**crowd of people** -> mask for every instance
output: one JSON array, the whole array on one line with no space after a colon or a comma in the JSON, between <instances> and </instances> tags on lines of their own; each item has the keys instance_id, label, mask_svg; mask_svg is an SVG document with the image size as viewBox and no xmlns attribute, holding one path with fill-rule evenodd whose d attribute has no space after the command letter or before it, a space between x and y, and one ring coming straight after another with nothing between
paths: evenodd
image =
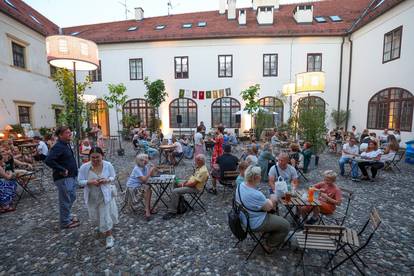
<instances>
[{"instance_id":1,"label":"crowd of people","mask_svg":"<svg viewBox=\"0 0 414 276\"><path fill-rule=\"evenodd\" d=\"M284 193L297 191L300 187L299 174L300 170L306 171L312 154L312 145L307 141L300 143L289 136L289 132L273 130L271 138L258 142L254 136L240 151L237 137L219 124L213 135L207 133L204 124L199 124L193 137L171 137L170 144L172 149L165 160L172 166L177 166L177 160L189 150L194 150L194 170L191 176L176 183L170 194L167 213L162 217L167 220L177 216L179 202L184 195L202 193L206 187L208 179L211 178L211 186L206 190L216 196L218 183L225 180L225 172L237 172L237 177L233 179L236 184L234 199L249 211L249 224L252 230L267 233L265 246L268 252L284 243L291 224L284 218L278 215L278 203L281 197L279 183L285 183ZM79 227L81 221L70 211L76 199L77 186L83 187L85 204L91 221L95 223L97 232L105 238L107 248L113 247L115 242L112 229L119 222L117 205L115 201L117 190L114 184L116 177L116 171L110 162L105 160L100 128L96 126L92 129L92 141L85 139L81 141L80 152L86 158L78 169L71 142L73 134L70 128L63 126L56 129L53 145L37 136L33 139L37 146L30 156L22 154L9 140L2 144L0 158L0 212L14 211L12 204L17 188L16 175L21 167L30 170L35 162L43 162L53 170L53 180L57 189L59 204L60 226L63 230ZM327 144L330 148L339 146L338 140L342 141L342 155L339 160L339 174L345 176L345 165L350 164L352 180L358 181L360 169L363 181L369 179L367 168L370 168L373 179L386 162L393 159L399 148L398 136L391 134L386 130L378 137L364 131L359 135L354 127L352 131L347 133L340 129L330 132L327 137ZM152 188L148 183L150 178L158 174L157 166L150 160L160 154L159 147L167 142L160 129L152 134L143 126L137 126L132 132L132 142L135 147L142 147L145 151L136 155L135 164L125 184L127 188L125 199L135 206L143 199L145 220L149 221L158 210L152 207ZM307 223L312 224L317 223L320 214L332 214L342 200L341 189L335 184L337 175L334 171L325 171L323 181L313 186L318 192L320 206L311 209L307 207L297 208L296 217L308 218ZM208 170L206 143L214 143ZM257 189L260 183L267 186L267 191L263 192Z\"/></svg>"}]
</instances>

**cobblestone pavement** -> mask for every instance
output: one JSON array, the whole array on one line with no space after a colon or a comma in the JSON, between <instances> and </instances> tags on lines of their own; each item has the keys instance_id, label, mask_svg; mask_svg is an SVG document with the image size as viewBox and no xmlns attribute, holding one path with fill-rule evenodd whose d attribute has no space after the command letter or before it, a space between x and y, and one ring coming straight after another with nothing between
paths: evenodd
<instances>
[{"instance_id":1,"label":"cobblestone pavement","mask_svg":"<svg viewBox=\"0 0 414 276\"><path fill-rule=\"evenodd\" d=\"M161 217L167 211L163 207L151 222L145 222L142 209L139 214L120 214L120 223L114 228L115 245L114 249L106 250L102 239L98 239L94 231L94 227L89 221L83 198L83 191L78 189L78 198L74 205L74 211L82 222L81 226L73 230L59 230L58 223L57 192L49 176L45 184L46 192L33 184L32 188L38 198L38 202L26 196L21 201L16 212L0 215L0 275L55 274L73 274L78 275L95 273L120 275L125 272L143 275L208 275L212 274L231 275L302 274L302 269L295 266L300 256L300 252L289 247L266 256L260 248L256 250L247 264L244 260L253 244L249 238L234 248L235 240L227 225L227 213L231 205L231 193L223 194L221 188L218 195L204 194L203 201L208 205L206 214L198 209L188 212L181 217L166 222ZM409 275L414 274L414 227L414 201L413 192L414 166L400 162L401 173L386 172L381 171L375 183L367 182L354 183L347 178L339 177L337 183L356 192L356 197L350 209L350 218L345 225L353 227L360 226L366 219L371 207L377 207L383 223L369 246L362 253L369 266L365 273L372 275L390 274ZM126 157L110 157L124 185L126 178L133 166L134 151L127 144ZM321 172L327 169L337 170L337 156L327 153L321 156L319 167L308 174L311 184L321 180ZM191 160L183 160L176 172L180 178L192 171ZM336 272L339 274L348 275L359 274L349 261ZM327 258L311 252L314 258L307 258L306 262L317 265ZM330 274L325 270L318 268L306 268L308 274ZM117 198L118 206L122 207L123 195L120 191ZM303 188L310 184L301 182Z\"/></svg>"}]
</instances>

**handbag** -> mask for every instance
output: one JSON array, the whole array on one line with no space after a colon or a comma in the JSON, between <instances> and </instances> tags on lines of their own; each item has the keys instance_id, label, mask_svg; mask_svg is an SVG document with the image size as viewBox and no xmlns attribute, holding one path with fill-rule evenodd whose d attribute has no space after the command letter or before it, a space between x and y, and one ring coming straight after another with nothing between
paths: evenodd
<instances>
[{"instance_id":1,"label":"handbag","mask_svg":"<svg viewBox=\"0 0 414 276\"><path fill-rule=\"evenodd\" d=\"M240 217L241 211L239 206L237 206L235 198L233 198L233 201L232 208L228 213L228 224L230 229L233 234L239 241L243 241L247 236L247 231L243 228ZM240 192L239 193L240 187L238 184L237 191L239 194L240 201L241 201Z\"/></svg>"},{"instance_id":2,"label":"handbag","mask_svg":"<svg viewBox=\"0 0 414 276\"><path fill-rule=\"evenodd\" d=\"M275 183L275 193L277 198L282 198L288 190L288 186L285 180L282 176L280 176L277 166L277 164L276 163L275 167L277 174L278 177L276 182Z\"/></svg>"}]
</instances>

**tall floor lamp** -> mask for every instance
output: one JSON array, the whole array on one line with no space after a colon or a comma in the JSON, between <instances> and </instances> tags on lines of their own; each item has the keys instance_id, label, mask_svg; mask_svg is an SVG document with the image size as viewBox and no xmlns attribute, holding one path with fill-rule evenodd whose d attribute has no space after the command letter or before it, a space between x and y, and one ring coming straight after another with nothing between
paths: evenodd
<instances>
[{"instance_id":1,"label":"tall floor lamp","mask_svg":"<svg viewBox=\"0 0 414 276\"><path fill-rule=\"evenodd\" d=\"M75 142L76 160L80 165L79 152L80 128L78 112L78 101L76 77L76 70L88 71L97 69L99 64L98 53L98 47L94 42L76 37L72 36L54 35L46 38L46 42L47 60L50 65L60 68L65 68L69 70L73 70L74 78L74 100L75 98L74 106L75 128L76 131Z\"/></svg>"}]
</instances>

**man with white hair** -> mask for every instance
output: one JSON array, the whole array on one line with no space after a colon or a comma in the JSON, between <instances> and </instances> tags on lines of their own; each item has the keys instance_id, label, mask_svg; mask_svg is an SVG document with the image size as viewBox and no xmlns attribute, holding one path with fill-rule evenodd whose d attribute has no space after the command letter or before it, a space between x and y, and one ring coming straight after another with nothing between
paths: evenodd
<instances>
[{"instance_id":1,"label":"man with white hair","mask_svg":"<svg viewBox=\"0 0 414 276\"><path fill-rule=\"evenodd\" d=\"M171 196L171 201L168 207L168 213L162 217L163 219L168 220L176 216L179 199L180 195L189 194L191 193L194 194L202 192L207 181L209 176L207 167L205 166L206 159L204 154L200 154L195 157L196 169L192 176L187 181L179 183L177 188L173 189Z\"/></svg>"},{"instance_id":2,"label":"man with white hair","mask_svg":"<svg viewBox=\"0 0 414 276\"><path fill-rule=\"evenodd\" d=\"M290 184L291 188L296 188L299 184L298 175L296 170L293 166L289 165L289 155L283 152L278 155L278 161L276 165L272 166L268 174L269 177L268 182L270 188L270 192L271 194L275 192L276 187L275 186L275 180L276 182L280 175L286 182L289 187Z\"/></svg>"}]
</instances>

